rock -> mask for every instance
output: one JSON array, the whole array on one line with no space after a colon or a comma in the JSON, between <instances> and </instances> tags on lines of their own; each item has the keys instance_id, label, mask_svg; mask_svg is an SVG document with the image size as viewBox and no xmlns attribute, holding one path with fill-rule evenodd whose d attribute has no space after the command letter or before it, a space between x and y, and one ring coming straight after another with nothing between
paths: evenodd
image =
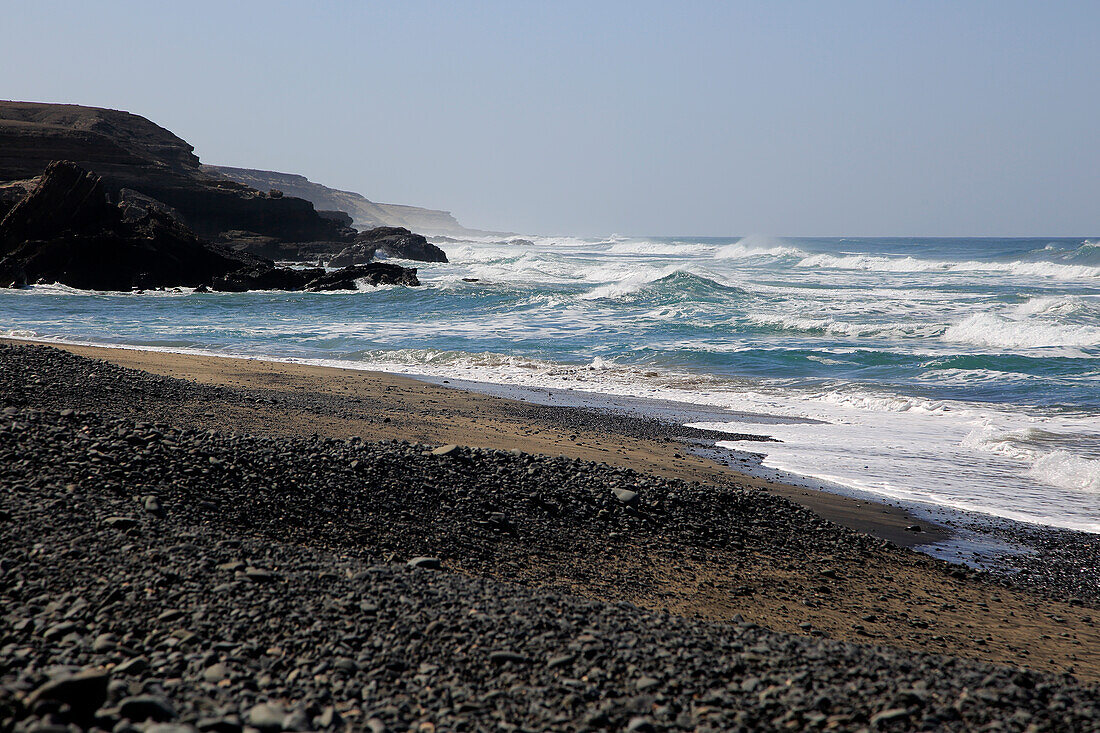
<instances>
[{"instance_id":1,"label":"rock","mask_svg":"<svg viewBox=\"0 0 1100 733\"><path fill-rule=\"evenodd\" d=\"M575 657L571 654L555 655L549 659L547 665L548 669L554 669L572 663Z\"/></svg>"},{"instance_id":2,"label":"rock","mask_svg":"<svg viewBox=\"0 0 1100 733\"><path fill-rule=\"evenodd\" d=\"M37 184L36 179L27 179L14 181L0 182L0 220L17 204L31 192Z\"/></svg>"},{"instance_id":3,"label":"rock","mask_svg":"<svg viewBox=\"0 0 1100 733\"><path fill-rule=\"evenodd\" d=\"M332 273L323 273L307 282L303 289L313 292L340 290L357 290L359 280L372 286L385 285L397 285L420 286L415 268L405 268L394 264L372 262L372 263L347 267Z\"/></svg>"},{"instance_id":4,"label":"rock","mask_svg":"<svg viewBox=\"0 0 1100 733\"><path fill-rule=\"evenodd\" d=\"M25 285L37 282L60 283L81 289L127 291L135 287L145 288L201 285L215 277L241 268L247 261L199 240L189 229L163 212L151 209L135 221L124 220L122 209L108 201L106 188L98 176L71 162L60 161L49 164L37 189L9 211L0 224L0 285Z\"/></svg>"},{"instance_id":5,"label":"rock","mask_svg":"<svg viewBox=\"0 0 1100 733\"><path fill-rule=\"evenodd\" d=\"M438 570L442 567L440 558L420 556L410 559L407 563L408 566L416 568L425 569Z\"/></svg>"},{"instance_id":6,"label":"rock","mask_svg":"<svg viewBox=\"0 0 1100 733\"><path fill-rule=\"evenodd\" d=\"M230 671L228 667L221 663L215 663L204 670L202 674L204 680L209 683L214 684L226 679L230 676Z\"/></svg>"},{"instance_id":7,"label":"rock","mask_svg":"<svg viewBox=\"0 0 1100 733\"><path fill-rule=\"evenodd\" d=\"M343 717L338 713L334 707L330 705L323 710L318 722L320 728L325 729L329 729L334 727L343 726L344 722Z\"/></svg>"},{"instance_id":8,"label":"rock","mask_svg":"<svg viewBox=\"0 0 1100 733\"><path fill-rule=\"evenodd\" d=\"M82 630L79 624L72 622L62 622L48 627L43 633L43 637L48 640L57 640L62 638L71 633L78 632Z\"/></svg>"},{"instance_id":9,"label":"rock","mask_svg":"<svg viewBox=\"0 0 1100 733\"><path fill-rule=\"evenodd\" d=\"M71 708L73 716L79 720L89 719L107 700L109 676L104 670L92 669L58 677L38 687L27 697L27 706L32 708L37 702L50 700L66 704Z\"/></svg>"},{"instance_id":10,"label":"rock","mask_svg":"<svg viewBox=\"0 0 1100 733\"><path fill-rule=\"evenodd\" d=\"M250 580L257 583L269 583L273 582L277 579L275 574L265 568L249 566L245 568L244 575Z\"/></svg>"},{"instance_id":11,"label":"rock","mask_svg":"<svg viewBox=\"0 0 1100 733\"><path fill-rule=\"evenodd\" d=\"M490 662L494 664L521 663L527 663L528 659L524 655L509 651L495 651L490 653L489 658Z\"/></svg>"},{"instance_id":12,"label":"rock","mask_svg":"<svg viewBox=\"0 0 1100 733\"><path fill-rule=\"evenodd\" d=\"M137 526L138 522L133 518L121 516L113 516L105 519L103 523L107 526L115 529L126 530Z\"/></svg>"},{"instance_id":13,"label":"rock","mask_svg":"<svg viewBox=\"0 0 1100 733\"><path fill-rule=\"evenodd\" d=\"M133 223L141 220L151 211L156 211L175 221L181 226L186 227L185 221L181 214L173 208L151 197L129 188L122 188L119 192L118 205L123 217L123 221Z\"/></svg>"},{"instance_id":14,"label":"rock","mask_svg":"<svg viewBox=\"0 0 1100 733\"><path fill-rule=\"evenodd\" d=\"M923 528L917 524L908 525L905 529L911 532L918 533L923 532Z\"/></svg>"},{"instance_id":15,"label":"rock","mask_svg":"<svg viewBox=\"0 0 1100 733\"><path fill-rule=\"evenodd\" d=\"M139 675L145 672L149 667L149 662L144 656L138 656L121 663L114 668L114 672L121 675Z\"/></svg>"},{"instance_id":16,"label":"rock","mask_svg":"<svg viewBox=\"0 0 1100 733\"><path fill-rule=\"evenodd\" d=\"M253 706L248 712L248 723L262 731L278 731L283 730L283 723L287 715L282 706L272 703L262 703Z\"/></svg>"},{"instance_id":17,"label":"rock","mask_svg":"<svg viewBox=\"0 0 1100 733\"><path fill-rule=\"evenodd\" d=\"M302 709L297 709L286 715L282 722L282 729L288 731L306 731L311 729L311 721L308 715Z\"/></svg>"},{"instance_id":18,"label":"rock","mask_svg":"<svg viewBox=\"0 0 1100 733\"><path fill-rule=\"evenodd\" d=\"M191 725L170 723L155 723L155 724L144 726L143 733L197 733L197 728Z\"/></svg>"},{"instance_id":19,"label":"rock","mask_svg":"<svg viewBox=\"0 0 1100 733\"><path fill-rule=\"evenodd\" d=\"M206 733L241 733L243 728L236 716L231 717L212 717L199 719L196 723L197 729Z\"/></svg>"},{"instance_id":20,"label":"rock","mask_svg":"<svg viewBox=\"0 0 1100 733\"><path fill-rule=\"evenodd\" d=\"M118 713L120 717L136 722L151 720L155 722L167 722L175 719L177 714L173 707L166 701L159 697L151 695L141 695L126 698L121 701L118 707Z\"/></svg>"},{"instance_id":21,"label":"rock","mask_svg":"<svg viewBox=\"0 0 1100 733\"><path fill-rule=\"evenodd\" d=\"M458 446L453 444L448 444L436 448L432 450L432 454L436 456L446 456L455 452L458 448Z\"/></svg>"},{"instance_id":22,"label":"rock","mask_svg":"<svg viewBox=\"0 0 1100 733\"><path fill-rule=\"evenodd\" d=\"M340 226L344 228L351 228L353 225L353 219L351 215L341 210L331 210L317 209L317 214L323 218L336 222Z\"/></svg>"},{"instance_id":23,"label":"rock","mask_svg":"<svg viewBox=\"0 0 1100 733\"><path fill-rule=\"evenodd\" d=\"M254 189L204 171L189 144L167 130L142 117L122 111L72 105L0 101L0 182L34 178L55 160L72 160L102 178L105 191L115 200L135 198L125 188L157 203L165 212L170 211L201 237L215 237L232 230L243 230L286 242L351 240L351 234L339 222L320 216L309 201L289 196L273 198Z\"/></svg>"},{"instance_id":24,"label":"rock","mask_svg":"<svg viewBox=\"0 0 1100 733\"><path fill-rule=\"evenodd\" d=\"M164 512L158 498L151 495L144 498L143 505L146 512L155 516L163 516Z\"/></svg>"},{"instance_id":25,"label":"rock","mask_svg":"<svg viewBox=\"0 0 1100 733\"><path fill-rule=\"evenodd\" d=\"M625 729L627 733L656 733L656 728L650 720L644 717L637 716L630 719Z\"/></svg>"},{"instance_id":26,"label":"rock","mask_svg":"<svg viewBox=\"0 0 1100 733\"><path fill-rule=\"evenodd\" d=\"M448 262L447 256L441 249L427 241L425 237L411 232L403 227L379 227L361 233L355 238L354 242L334 256L328 263L330 267L343 267L370 262L380 255L391 258L405 259L429 262Z\"/></svg>"},{"instance_id":27,"label":"rock","mask_svg":"<svg viewBox=\"0 0 1100 733\"><path fill-rule=\"evenodd\" d=\"M333 267L344 267L365 264L374 261L375 249L373 246L365 244L351 244L341 250L330 258L327 262L328 266Z\"/></svg>"},{"instance_id":28,"label":"rock","mask_svg":"<svg viewBox=\"0 0 1100 733\"><path fill-rule=\"evenodd\" d=\"M884 723L888 723L900 719L909 717L909 710L902 708L894 708L881 711L872 716L869 722L872 727L877 727Z\"/></svg>"},{"instance_id":29,"label":"rock","mask_svg":"<svg viewBox=\"0 0 1100 733\"><path fill-rule=\"evenodd\" d=\"M113 633L99 634L94 640L92 646L93 651L99 653L105 653L114 650L118 644L118 638Z\"/></svg>"},{"instance_id":30,"label":"rock","mask_svg":"<svg viewBox=\"0 0 1100 733\"><path fill-rule=\"evenodd\" d=\"M227 292L242 292L260 290L280 290L293 291L302 290L309 281L324 274L324 269L318 268L299 270L275 267L271 262L261 261L253 266L245 267L211 279L211 288L216 291Z\"/></svg>"},{"instance_id":31,"label":"rock","mask_svg":"<svg viewBox=\"0 0 1100 733\"><path fill-rule=\"evenodd\" d=\"M629 505L634 503L637 498L637 493L631 490L618 488L614 488L612 492L616 499L621 503Z\"/></svg>"}]
</instances>

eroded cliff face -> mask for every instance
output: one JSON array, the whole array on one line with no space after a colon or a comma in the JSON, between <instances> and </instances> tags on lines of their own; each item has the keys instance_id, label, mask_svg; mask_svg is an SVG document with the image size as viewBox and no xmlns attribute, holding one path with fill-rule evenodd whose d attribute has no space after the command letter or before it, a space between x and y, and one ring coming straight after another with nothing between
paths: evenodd
<instances>
[{"instance_id":1,"label":"eroded cliff face","mask_svg":"<svg viewBox=\"0 0 1100 733\"><path fill-rule=\"evenodd\" d=\"M244 231L286 242L347 240L349 232L336 220L318 215L310 201L290 196L274 197L243 184L205 173L191 145L171 132L138 115L122 111L72 105L19 102L0 102L0 182L23 180L40 176L51 162L65 159L99 175L108 194L116 198L123 188L132 189L153 198L176 210L191 229L201 236L226 239L227 232Z\"/></svg>"},{"instance_id":2,"label":"eroded cliff face","mask_svg":"<svg viewBox=\"0 0 1100 733\"><path fill-rule=\"evenodd\" d=\"M231 291L266 289L303 290L353 290L359 283L417 285L416 270L387 263L368 262L329 273L320 268L308 269L277 267L269 260L202 240L158 200L130 192L121 203L111 202L102 177L68 160L49 163L36 186L0 219L0 287L21 287L37 283L60 283L82 289L118 291L186 286Z\"/></svg>"},{"instance_id":3,"label":"eroded cliff face","mask_svg":"<svg viewBox=\"0 0 1100 733\"><path fill-rule=\"evenodd\" d=\"M202 169L209 174L265 191L275 189L289 195L308 200L319 210L341 210L352 216L354 227L364 230L380 227L401 227L428 235L467 235L484 233L463 227L450 212L412 206L374 202L357 193L330 188L312 181L301 175L270 171L220 166L203 165Z\"/></svg>"}]
</instances>

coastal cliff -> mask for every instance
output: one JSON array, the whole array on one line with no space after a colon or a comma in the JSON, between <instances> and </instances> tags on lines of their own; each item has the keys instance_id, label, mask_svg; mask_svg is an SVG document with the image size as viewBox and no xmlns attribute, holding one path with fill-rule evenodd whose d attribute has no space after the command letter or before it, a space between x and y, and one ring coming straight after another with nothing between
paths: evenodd
<instances>
[{"instance_id":1,"label":"coastal cliff","mask_svg":"<svg viewBox=\"0 0 1100 733\"><path fill-rule=\"evenodd\" d=\"M224 178L210 176L203 171L192 146L178 136L143 117L123 111L72 105L0 101L0 182L33 181L53 161L68 160L100 176L106 192L116 199L124 189L135 190L172 208L189 228L202 237L229 239L232 232L243 231L285 242L346 240L348 233L339 221L319 215L309 201L291 196L273 196Z\"/></svg>"},{"instance_id":2,"label":"coastal cliff","mask_svg":"<svg viewBox=\"0 0 1100 733\"><path fill-rule=\"evenodd\" d=\"M469 229L460 224L450 212L405 205L380 203L369 200L358 193L330 188L297 174L223 166L203 165L202 170L208 174L247 185L260 190L277 189L285 194L311 201L318 210L339 210L351 215L354 226L360 230L379 227L400 227L430 235L464 236L501 233Z\"/></svg>"},{"instance_id":3,"label":"coastal cliff","mask_svg":"<svg viewBox=\"0 0 1100 733\"><path fill-rule=\"evenodd\" d=\"M139 194L112 203L102 177L69 161L56 161L49 164L31 191L0 218L0 286L21 287L36 283L59 283L78 288L97 290L121 290L186 286L227 291L267 289L296 290L356 290L359 280L373 285L386 284L419 285L415 270L384 263L362 261L332 273L320 268L295 269L276 267L270 259L204 241L159 202Z\"/></svg>"},{"instance_id":4,"label":"coastal cliff","mask_svg":"<svg viewBox=\"0 0 1100 733\"><path fill-rule=\"evenodd\" d=\"M262 181L267 193L204 168L188 142L146 118L123 111L71 105L0 101L0 281L18 287L39 282L58 282L81 288L113 290L146 287L205 286L228 290L263 289L347 289L357 280L416 285L415 270L371 262L377 255L446 263L446 254L407 228L374 228L360 234L352 226L353 216L343 200L326 200L319 212L310 201ZM338 256L352 269L329 282L323 270L288 270L274 267L273 260L321 263ZM424 218L456 223L446 212L425 212Z\"/></svg>"}]
</instances>

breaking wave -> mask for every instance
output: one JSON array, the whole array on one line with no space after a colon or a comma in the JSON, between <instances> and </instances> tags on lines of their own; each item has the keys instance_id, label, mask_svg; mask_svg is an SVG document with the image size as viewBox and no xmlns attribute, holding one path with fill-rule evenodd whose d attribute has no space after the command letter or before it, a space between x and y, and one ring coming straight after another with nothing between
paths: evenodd
<instances>
[{"instance_id":1,"label":"breaking wave","mask_svg":"<svg viewBox=\"0 0 1100 733\"><path fill-rule=\"evenodd\" d=\"M987 313L979 313L970 316L958 323L947 328L942 337L944 341L971 344L985 347L1016 348L1074 347L1083 348L1100 348L1100 327L1084 325L1061 324L1045 321L1029 320L1014 320Z\"/></svg>"},{"instance_id":2,"label":"breaking wave","mask_svg":"<svg viewBox=\"0 0 1100 733\"><path fill-rule=\"evenodd\" d=\"M1037 277L1076 280L1100 278L1100 267L1087 265L1067 264L1045 261L1018 261L1000 262L923 260L911 256L901 257L890 257L874 255L849 255L815 254L804 258L795 266L803 268L814 268L904 273L911 272L975 272L1002 273Z\"/></svg>"}]
</instances>

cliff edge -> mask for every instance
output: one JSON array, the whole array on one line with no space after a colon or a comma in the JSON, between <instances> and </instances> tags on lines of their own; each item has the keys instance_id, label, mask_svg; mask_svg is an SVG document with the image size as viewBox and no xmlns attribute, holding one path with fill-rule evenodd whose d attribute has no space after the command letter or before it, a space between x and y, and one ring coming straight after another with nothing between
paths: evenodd
<instances>
[{"instance_id":1,"label":"cliff edge","mask_svg":"<svg viewBox=\"0 0 1100 733\"><path fill-rule=\"evenodd\" d=\"M334 189L312 181L302 175L272 171L222 166L202 165L202 170L208 174L247 185L260 190L276 189L287 195L298 197L313 203L317 210L336 210L348 213L352 218L353 226L361 230L379 227L400 227L428 235L464 236L495 235L504 233L468 229L458 222L450 212L405 205L374 202L355 192Z\"/></svg>"},{"instance_id":2,"label":"cliff edge","mask_svg":"<svg viewBox=\"0 0 1100 733\"><path fill-rule=\"evenodd\" d=\"M212 176L203 171L198 157L186 141L143 117L123 111L74 105L0 101L0 182L26 181L39 177L52 161L68 160L100 176L107 194L117 200L125 189L135 190L172 208L193 231L203 237L224 238L227 232L243 231L285 242L346 240L349 234L336 220L320 216L309 201L289 196L273 196L225 178Z\"/></svg>"}]
</instances>

